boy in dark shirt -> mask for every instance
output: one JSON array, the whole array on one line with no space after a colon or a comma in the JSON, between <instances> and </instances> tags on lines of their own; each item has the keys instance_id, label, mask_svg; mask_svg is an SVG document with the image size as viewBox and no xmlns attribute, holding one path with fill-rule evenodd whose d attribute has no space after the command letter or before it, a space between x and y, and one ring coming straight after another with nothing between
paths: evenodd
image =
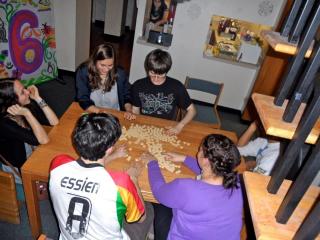
<instances>
[{"instance_id":1,"label":"boy in dark shirt","mask_svg":"<svg viewBox=\"0 0 320 240\"><path fill-rule=\"evenodd\" d=\"M186 111L184 118L174 126L168 126L167 134L179 134L185 125L192 120L196 113L195 108L184 85L178 80L168 77L167 75L172 65L172 60L170 55L168 52L157 49L150 52L145 59L145 68L148 76L136 81L132 86L131 92L132 110L133 114L142 114L165 119L174 120L177 118L178 110L182 109ZM153 204L155 217L154 226L155 239L160 240L168 239L167 238L172 217L172 210L169 208L161 204Z\"/></svg>"},{"instance_id":2,"label":"boy in dark shirt","mask_svg":"<svg viewBox=\"0 0 320 240\"><path fill-rule=\"evenodd\" d=\"M169 53L160 49L156 49L148 54L145 60L145 68L148 76L134 82L131 93L132 95L133 113L147 115L172 120L176 119L179 109L185 110L186 114L183 119L174 126L168 127L168 134L179 134L185 125L189 123L192 120L196 113L195 108L184 85L178 80L168 77L167 74L172 65L172 60Z\"/></svg>"}]
</instances>

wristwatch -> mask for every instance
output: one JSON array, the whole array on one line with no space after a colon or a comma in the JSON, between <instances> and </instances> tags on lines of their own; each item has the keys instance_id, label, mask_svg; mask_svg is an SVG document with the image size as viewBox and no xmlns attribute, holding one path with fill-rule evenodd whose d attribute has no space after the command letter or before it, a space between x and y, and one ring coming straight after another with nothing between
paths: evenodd
<instances>
[{"instance_id":1,"label":"wristwatch","mask_svg":"<svg viewBox=\"0 0 320 240\"><path fill-rule=\"evenodd\" d=\"M49 105L45 102L46 101L42 99L38 102L37 103L40 108L43 108Z\"/></svg>"}]
</instances>

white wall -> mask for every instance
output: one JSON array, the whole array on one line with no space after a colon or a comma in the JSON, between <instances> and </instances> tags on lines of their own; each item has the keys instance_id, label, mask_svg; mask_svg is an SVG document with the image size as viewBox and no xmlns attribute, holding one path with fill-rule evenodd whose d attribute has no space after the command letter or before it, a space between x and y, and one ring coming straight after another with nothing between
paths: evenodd
<instances>
[{"instance_id":1,"label":"white wall","mask_svg":"<svg viewBox=\"0 0 320 240\"><path fill-rule=\"evenodd\" d=\"M105 21L106 9L106 0L93 0L92 11L92 22L94 22L96 20L102 21L104 22ZM126 15L125 22L125 26L128 26L131 30L135 30L133 29L131 29L133 24L132 25L133 16L135 8L135 1L137 0L128 0L127 5Z\"/></svg>"},{"instance_id":2,"label":"white wall","mask_svg":"<svg viewBox=\"0 0 320 240\"><path fill-rule=\"evenodd\" d=\"M203 52L212 15L222 15L251 22L274 26L277 24L279 13L283 6L283 0L269 0L268 2L273 4L273 10L271 14L267 16L261 16L258 12L262 5L266 1L260 0L193 0L178 4L173 29L173 39L172 44L168 50L173 59L173 65L169 75L183 82L184 82L187 75L218 82L224 82L224 88L218 105L240 110L244 108L255 79L257 73L257 69L245 67L203 57ZM142 36L142 27L146 4L146 0L138 0L138 12L130 74L130 83L145 76L143 64L146 54L158 46L153 47L137 43L137 38Z\"/></svg>"},{"instance_id":3,"label":"white wall","mask_svg":"<svg viewBox=\"0 0 320 240\"><path fill-rule=\"evenodd\" d=\"M128 0L106 0L106 9L105 16L104 33L107 34L117 36L121 36L124 30L125 19L124 19L126 15L124 14L126 10L127 3L126 1Z\"/></svg>"},{"instance_id":4,"label":"white wall","mask_svg":"<svg viewBox=\"0 0 320 240\"><path fill-rule=\"evenodd\" d=\"M135 1L137 0L128 0L126 15L126 19L125 26L128 26L130 29L131 30L135 30L130 28L132 28L133 23L132 25L132 23L135 7Z\"/></svg>"},{"instance_id":5,"label":"white wall","mask_svg":"<svg viewBox=\"0 0 320 240\"><path fill-rule=\"evenodd\" d=\"M93 0L92 9L92 22L94 22L96 20L100 21L104 21L105 19L106 4L106 0Z\"/></svg>"},{"instance_id":6,"label":"white wall","mask_svg":"<svg viewBox=\"0 0 320 240\"><path fill-rule=\"evenodd\" d=\"M91 16L91 1L87 0L77 0L76 15L76 29L75 60L75 67L79 66L79 65L89 57L90 49L90 38L91 20L90 22Z\"/></svg>"},{"instance_id":7,"label":"white wall","mask_svg":"<svg viewBox=\"0 0 320 240\"><path fill-rule=\"evenodd\" d=\"M76 0L67 0L69 1L61 0L53 0L54 12L55 27L56 43L56 53L58 68L63 70L74 71L75 67L75 42L76 30L75 26L76 20Z\"/></svg>"},{"instance_id":8,"label":"white wall","mask_svg":"<svg viewBox=\"0 0 320 240\"><path fill-rule=\"evenodd\" d=\"M54 11L54 15L55 27L57 56L58 68L61 69L71 71L75 71L78 64L88 58L90 49L90 30L91 8L91 0L53 0Z\"/></svg>"}]
</instances>

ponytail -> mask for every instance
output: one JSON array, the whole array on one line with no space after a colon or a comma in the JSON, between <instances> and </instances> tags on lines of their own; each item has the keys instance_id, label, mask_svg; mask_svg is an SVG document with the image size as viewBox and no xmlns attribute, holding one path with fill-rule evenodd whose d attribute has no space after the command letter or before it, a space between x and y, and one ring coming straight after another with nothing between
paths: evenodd
<instances>
[{"instance_id":1,"label":"ponytail","mask_svg":"<svg viewBox=\"0 0 320 240\"><path fill-rule=\"evenodd\" d=\"M237 183L237 171L233 171L230 173L224 174L223 177L223 184L224 188L228 189L230 188L234 189L232 188L237 188L239 187Z\"/></svg>"},{"instance_id":2,"label":"ponytail","mask_svg":"<svg viewBox=\"0 0 320 240\"><path fill-rule=\"evenodd\" d=\"M240 160L241 156L237 148L233 142L228 138L222 135L216 134L211 134L204 138L202 145L204 156L210 161L211 169L215 175L223 177L223 184L224 188L229 189L239 188L238 187L237 171L234 171L234 168L240 164Z\"/></svg>"}]
</instances>

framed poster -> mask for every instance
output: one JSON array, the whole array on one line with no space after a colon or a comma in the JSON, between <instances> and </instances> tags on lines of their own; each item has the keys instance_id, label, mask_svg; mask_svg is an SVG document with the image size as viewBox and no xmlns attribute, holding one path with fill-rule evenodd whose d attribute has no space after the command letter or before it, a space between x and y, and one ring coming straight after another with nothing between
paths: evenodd
<instances>
[{"instance_id":1,"label":"framed poster","mask_svg":"<svg viewBox=\"0 0 320 240\"><path fill-rule=\"evenodd\" d=\"M53 7L50 0L41 0L37 1L31 0L0 0L0 79L8 77L18 78L26 86L37 84L48 81L57 77L58 73L56 57L56 47L54 22L53 13Z\"/></svg>"}]
</instances>

